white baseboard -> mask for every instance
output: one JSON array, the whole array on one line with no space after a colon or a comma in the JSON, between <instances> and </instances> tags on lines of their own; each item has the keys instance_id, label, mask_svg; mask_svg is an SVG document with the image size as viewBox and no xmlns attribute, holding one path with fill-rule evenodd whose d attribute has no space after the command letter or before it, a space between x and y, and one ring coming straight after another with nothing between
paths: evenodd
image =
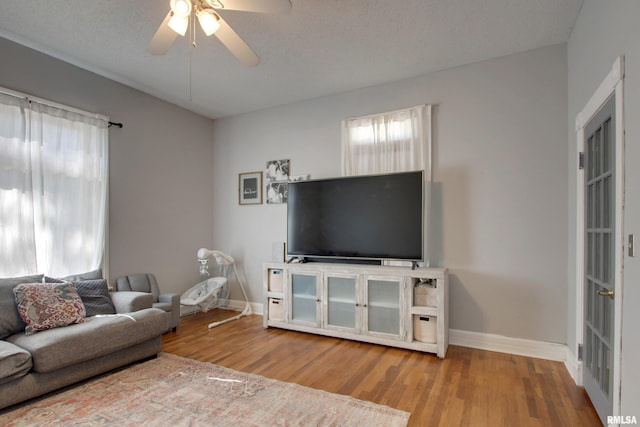
<instances>
[{"instance_id":1,"label":"white baseboard","mask_svg":"<svg viewBox=\"0 0 640 427\"><path fill-rule=\"evenodd\" d=\"M577 386L582 386L582 364L566 345L562 344L508 337L493 334L481 333L450 329L449 332L449 344L480 349L543 359L563 362L569 374L572 378Z\"/></svg>"},{"instance_id":2,"label":"white baseboard","mask_svg":"<svg viewBox=\"0 0 640 427\"><path fill-rule=\"evenodd\" d=\"M567 347L566 357L564 363L570 375L574 381L577 386L583 386L582 379L582 362L577 360L577 357Z\"/></svg>"},{"instance_id":3,"label":"white baseboard","mask_svg":"<svg viewBox=\"0 0 640 427\"><path fill-rule=\"evenodd\" d=\"M450 329L449 332L449 344L485 350L538 358L549 360L566 362L568 350L566 345L562 344L508 337L499 335Z\"/></svg>"},{"instance_id":4,"label":"white baseboard","mask_svg":"<svg viewBox=\"0 0 640 427\"><path fill-rule=\"evenodd\" d=\"M238 311L243 311L246 305L245 301L235 300L228 300L228 304L225 308ZM263 304L255 303L250 303L250 305L252 314L263 315Z\"/></svg>"}]
</instances>

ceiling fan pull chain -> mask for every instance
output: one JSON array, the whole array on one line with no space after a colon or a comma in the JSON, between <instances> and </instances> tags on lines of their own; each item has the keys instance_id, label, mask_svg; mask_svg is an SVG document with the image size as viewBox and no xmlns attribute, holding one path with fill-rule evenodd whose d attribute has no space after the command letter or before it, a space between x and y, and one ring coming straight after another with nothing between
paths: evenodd
<instances>
[{"instance_id":1,"label":"ceiling fan pull chain","mask_svg":"<svg viewBox=\"0 0 640 427\"><path fill-rule=\"evenodd\" d=\"M193 51L196 47L195 30L194 21L192 16L192 22L190 34L191 40L191 45L189 48L189 89L188 87L189 93L189 101L192 102L192 61Z\"/></svg>"},{"instance_id":2,"label":"ceiling fan pull chain","mask_svg":"<svg viewBox=\"0 0 640 427\"><path fill-rule=\"evenodd\" d=\"M195 16L193 13L191 16L192 22L190 28L191 26L191 39L192 45L194 48L197 47L196 37L195 20Z\"/></svg>"}]
</instances>

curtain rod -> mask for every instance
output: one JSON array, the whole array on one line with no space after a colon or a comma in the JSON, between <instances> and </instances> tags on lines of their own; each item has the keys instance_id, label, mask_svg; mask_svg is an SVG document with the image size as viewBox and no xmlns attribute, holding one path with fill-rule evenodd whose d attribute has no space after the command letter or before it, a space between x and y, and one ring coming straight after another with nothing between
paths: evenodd
<instances>
[{"instance_id":1,"label":"curtain rod","mask_svg":"<svg viewBox=\"0 0 640 427\"><path fill-rule=\"evenodd\" d=\"M0 93L1 93L18 98L23 98L30 102L33 101L52 107L100 119L107 121L109 127L114 126L122 128L124 124L109 121L109 117L101 114L86 111L65 105L30 95L0 86Z\"/></svg>"},{"instance_id":2,"label":"curtain rod","mask_svg":"<svg viewBox=\"0 0 640 427\"><path fill-rule=\"evenodd\" d=\"M385 114L392 114L404 111L413 109L414 108L426 106L432 106L435 104L420 104L410 107L402 108L391 111L388 111L379 113L375 113L363 116L355 117L349 117L342 120L344 121L351 120L366 119L378 116Z\"/></svg>"}]
</instances>

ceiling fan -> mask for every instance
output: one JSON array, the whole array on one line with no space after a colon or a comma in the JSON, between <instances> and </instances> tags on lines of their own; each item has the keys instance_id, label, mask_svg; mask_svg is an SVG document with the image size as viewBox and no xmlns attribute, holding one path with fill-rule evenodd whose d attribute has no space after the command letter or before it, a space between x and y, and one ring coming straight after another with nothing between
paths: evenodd
<instances>
[{"instance_id":1,"label":"ceiling fan","mask_svg":"<svg viewBox=\"0 0 640 427\"><path fill-rule=\"evenodd\" d=\"M147 49L148 52L154 55L161 55L166 53L178 35L184 36L191 20L191 27L195 27L196 18L207 37L214 34L240 62L247 66L256 66L261 60L244 41L222 18L219 12L223 10L233 10L263 13L289 13L292 6L290 0L170 0L170 10L154 35Z\"/></svg>"}]
</instances>

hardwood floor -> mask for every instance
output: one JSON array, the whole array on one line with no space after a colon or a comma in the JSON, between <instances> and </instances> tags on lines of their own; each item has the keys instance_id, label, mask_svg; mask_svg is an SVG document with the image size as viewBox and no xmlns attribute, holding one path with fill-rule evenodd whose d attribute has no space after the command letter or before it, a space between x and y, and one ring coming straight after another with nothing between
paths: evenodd
<instances>
[{"instance_id":1,"label":"hardwood floor","mask_svg":"<svg viewBox=\"0 0 640 427\"><path fill-rule=\"evenodd\" d=\"M413 351L276 329L263 329L261 316L244 317L209 330L208 324L238 313L217 309L183 318L176 332L169 332L163 336L163 351L202 361L210 362L237 370L387 405L411 413L409 426L601 426L600 422L584 390L575 386L563 363L454 346L450 346L444 361L433 355Z\"/></svg>"}]
</instances>

